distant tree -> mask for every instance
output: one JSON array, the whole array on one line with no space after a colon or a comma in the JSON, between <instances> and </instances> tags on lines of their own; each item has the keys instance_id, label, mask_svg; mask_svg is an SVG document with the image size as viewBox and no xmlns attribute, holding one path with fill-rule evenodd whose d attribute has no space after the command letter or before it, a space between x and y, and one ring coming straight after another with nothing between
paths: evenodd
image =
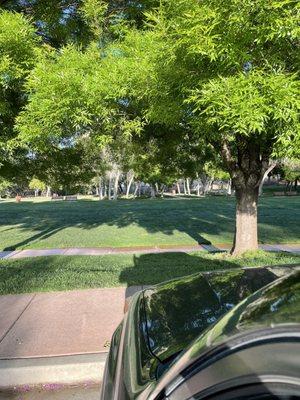
<instances>
[{"instance_id":1,"label":"distant tree","mask_svg":"<svg viewBox=\"0 0 300 400\"><path fill-rule=\"evenodd\" d=\"M12 186L12 182L9 181L0 177L0 197L7 196L9 192L9 188Z\"/></svg>"},{"instance_id":2,"label":"distant tree","mask_svg":"<svg viewBox=\"0 0 300 400\"><path fill-rule=\"evenodd\" d=\"M298 160L285 160L282 164L282 178L287 182L286 189L287 190L291 191L294 186L295 191L296 189L297 191L298 182L300 179L300 161Z\"/></svg>"},{"instance_id":3,"label":"distant tree","mask_svg":"<svg viewBox=\"0 0 300 400\"><path fill-rule=\"evenodd\" d=\"M29 188L35 191L35 197L37 197L39 193L39 191L44 191L46 188L46 184L40 180L36 178L32 178L32 179L29 183Z\"/></svg>"}]
</instances>

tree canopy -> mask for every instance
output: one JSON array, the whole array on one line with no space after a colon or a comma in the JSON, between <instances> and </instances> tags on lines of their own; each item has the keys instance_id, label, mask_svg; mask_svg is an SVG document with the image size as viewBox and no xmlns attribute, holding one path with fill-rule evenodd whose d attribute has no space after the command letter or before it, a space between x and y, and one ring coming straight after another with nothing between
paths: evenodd
<instances>
[{"instance_id":1,"label":"tree canopy","mask_svg":"<svg viewBox=\"0 0 300 400\"><path fill-rule=\"evenodd\" d=\"M52 147L54 154L71 153L82 140L91 141L92 145L80 150L95 151L95 162L91 168L99 174L97 150L105 164L110 159L111 170L116 169L122 164L127 172L134 167L137 175L152 182L175 182L179 176L197 177L202 173L229 173L235 190L237 202L236 229L233 253L257 248L257 204L259 187L272 159L280 157L299 158L300 140L299 120L300 6L297 0L230 0L221 3L216 0L105 1L93 0L84 1L52 0L44 7L42 1L6 2L4 7L18 12L2 11L0 17L0 51L3 56L1 65L2 109L4 143L18 131L18 141L30 153L37 154L48 153ZM13 26L19 35L10 35ZM78 155L78 166L82 166L82 157ZM33 18L32 24L26 19L25 14Z\"/></svg>"}]
</instances>

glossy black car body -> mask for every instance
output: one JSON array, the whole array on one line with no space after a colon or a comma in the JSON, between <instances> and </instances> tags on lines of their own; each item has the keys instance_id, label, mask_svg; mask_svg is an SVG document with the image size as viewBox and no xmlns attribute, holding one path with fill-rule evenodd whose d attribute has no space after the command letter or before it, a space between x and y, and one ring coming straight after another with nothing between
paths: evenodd
<instances>
[{"instance_id":1,"label":"glossy black car body","mask_svg":"<svg viewBox=\"0 0 300 400\"><path fill-rule=\"evenodd\" d=\"M102 387L101 400L146 399L222 399L245 398L245 393L253 392L250 398L277 398L294 399L300 394L300 272L278 269L257 268L215 273L206 273L194 275L161 284L135 295L121 325L117 329L113 336ZM275 394L280 397L269 397Z\"/></svg>"}]
</instances>

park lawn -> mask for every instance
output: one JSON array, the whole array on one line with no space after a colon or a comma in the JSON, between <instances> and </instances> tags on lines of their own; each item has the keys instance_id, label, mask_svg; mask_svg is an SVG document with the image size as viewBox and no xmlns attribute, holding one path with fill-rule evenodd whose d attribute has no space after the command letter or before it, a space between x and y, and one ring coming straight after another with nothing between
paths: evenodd
<instances>
[{"instance_id":1,"label":"park lawn","mask_svg":"<svg viewBox=\"0 0 300 400\"><path fill-rule=\"evenodd\" d=\"M172 245L194 245L198 243L232 243L234 230L235 214L235 198L213 196L205 198L172 199L103 201L81 200L74 202L28 201L23 201L19 204L13 201L5 200L0 201L0 246L2 250L34 248L98 247L120 247L143 246ZM261 243L300 243L300 196L298 197L269 197L261 198L259 203L259 239Z\"/></svg>"},{"instance_id":2,"label":"park lawn","mask_svg":"<svg viewBox=\"0 0 300 400\"><path fill-rule=\"evenodd\" d=\"M171 279L198 272L244 267L280 265L286 266L300 264L300 255L284 253L270 253L260 251L246 254L242 257L231 257L224 253L210 254L202 252L186 253L169 253L125 255L87 256L56 256L16 259L0 259L0 295L10 294L51 291L62 291L76 289L99 288L108 287L156 284Z\"/></svg>"}]
</instances>

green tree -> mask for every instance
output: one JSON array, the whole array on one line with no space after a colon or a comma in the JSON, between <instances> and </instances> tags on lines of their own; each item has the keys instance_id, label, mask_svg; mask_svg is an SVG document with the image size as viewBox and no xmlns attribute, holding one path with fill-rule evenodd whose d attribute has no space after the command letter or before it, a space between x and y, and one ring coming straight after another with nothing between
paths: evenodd
<instances>
[{"instance_id":1,"label":"green tree","mask_svg":"<svg viewBox=\"0 0 300 400\"><path fill-rule=\"evenodd\" d=\"M26 102L26 91L24 86L26 79L36 60L38 40L33 27L25 17L16 13L5 11L0 11L0 127L0 160L1 176L4 171L1 167L5 164L5 170L10 165L13 170L16 158L23 158L26 154L21 150L14 151L14 146L12 146L12 141L16 135L14 128L15 119L19 112Z\"/></svg>"},{"instance_id":2,"label":"green tree","mask_svg":"<svg viewBox=\"0 0 300 400\"><path fill-rule=\"evenodd\" d=\"M39 191L44 191L46 188L46 184L42 181L36 178L32 178L32 179L29 183L29 188L35 191L35 197L37 197Z\"/></svg>"},{"instance_id":3,"label":"green tree","mask_svg":"<svg viewBox=\"0 0 300 400\"><path fill-rule=\"evenodd\" d=\"M8 194L9 190L9 189L12 185L13 184L9 181L0 177L0 197L6 196Z\"/></svg>"},{"instance_id":4,"label":"green tree","mask_svg":"<svg viewBox=\"0 0 300 400\"><path fill-rule=\"evenodd\" d=\"M188 124L199 136L199 140L206 140L222 158L224 167L230 174L236 194L236 231L232 253L237 254L252 249L256 249L258 245L257 230L257 207L259 186L272 158L278 158L284 154L298 156L300 147L299 116L299 81L297 73L299 69L299 3L295 1L269 1L231 0L221 4L216 0L172 0L162 2L157 11L148 14L148 30L129 32L124 42L118 45L124 57L119 59L120 68L125 70L123 75L128 97L133 97L143 104L143 116L149 120L171 126Z\"/></svg>"},{"instance_id":5,"label":"green tree","mask_svg":"<svg viewBox=\"0 0 300 400\"><path fill-rule=\"evenodd\" d=\"M281 168L282 178L287 181L287 184L286 189L290 190L290 192L294 183L294 189L297 190L298 182L300 179L300 161L298 160L285 160L282 164Z\"/></svg>"}]
</instances>

